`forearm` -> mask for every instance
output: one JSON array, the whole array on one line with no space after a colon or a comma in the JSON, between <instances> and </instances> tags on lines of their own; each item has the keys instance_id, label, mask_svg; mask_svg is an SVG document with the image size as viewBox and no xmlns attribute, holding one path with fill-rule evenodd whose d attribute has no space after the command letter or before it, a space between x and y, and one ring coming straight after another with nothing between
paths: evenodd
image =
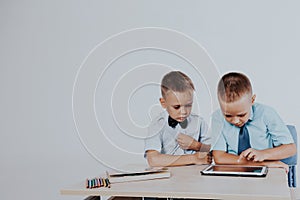
<instances>
[{"instance_id":1,"label":"forearm","mask_svg":"<svg viewBox=\"0 0 300 200\"><path fill-rule=\"evenodd\" d=\"M189 155L172 155L156 153L150 153L152 154L147 154L147 160L149 165L154 167L159 166L179 166L191 164L195 164L195 159L193 154Z\"/></svg>"},{"instance_id":2,"label":"forearm","mask_svg":"<svg viewBox=\"0 0 300 200\"><path fill-rule=\"evenodd\" d=\"M288 166L282 162L277 160L268 161L256 162L252 160L248 160L242 157L232 154L227 153L223 151L214 150L213 153L213 157L216 164L221 164L236 165L240 165L259 166L278 167L285 168L288 172Z\"/></svg>"},{"instance_id":3,"label":"forearm","mask_svg":"<svg viewBox=\"0 0 300 200\"><path fill-rule=\"evenodd\" d=\"M280 145L280 146L268 149L262 150L263 153L265 158L264 160L279 160L292 156L296 153L296 145L294 144L282 144L284 145Z\"/></svg>"},{"instance_id":4,"label":"forearm","mask_svg":"<svg viewBox=\"0 0 300 200\"><path fill-rule=\"evenodd\" d=\"M221 151L213 151L213 157L216 164L220 164L237 165L266 165L266 163L264 162L255 162L252 160L248 160L237 155L231 154Z\"/></svg>"},{"instance_id":5,"label":"forearm","mask_svg":"<svg viewBox=\"0 0 300 200\"><path fill-rule=\"evenodd\" d=\"M246 163L250 162L245 159L240 160L240 157L236 155L227 153L224 151L213 150L212 154L213 156L213 158L216 164L229 164L233 165L240 164L248 164Z\"/></svg>"}]
</instances>

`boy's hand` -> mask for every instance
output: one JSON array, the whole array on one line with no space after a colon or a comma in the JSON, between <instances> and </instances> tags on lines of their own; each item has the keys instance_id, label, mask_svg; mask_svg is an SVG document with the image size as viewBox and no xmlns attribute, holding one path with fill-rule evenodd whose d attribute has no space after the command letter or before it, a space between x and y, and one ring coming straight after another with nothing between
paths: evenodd
<instances>
[{"instance_id":1,"label":"boy's hand","mask_svg":"<svg viewBox=\"0 0 300 200\"><path fill-rule=\"evenodd\" d=\"M177 136L177 141L181 149L185 149L183 150L189 149L193 149L193 146L195 142L198 142L195 139L190 136L189 136L185 134L179 133L178 138Z\"/></svg>"},{"instance_id":2,"label":"boy's hand","mask_svg":"<svg viewBox=\"0 0 300 200\"><path fill-rule=\"evenodd\" d=\"M207 152L195 152L197 153L193 154L195 157L195 164L211 164L212 160L212 154L211 154Z\"/></svg>"},{"instance_id":3,"label":"boy's hand","mask_svg":"<svg viewBox=\"0 0 300 200\"><path fill-rule=\"evenodd\" d=\"M251 160L255 162L261 162L265 160L265 155L262 151L251 148L247 149L240 154L240 156L239 160L242 160L240 159L244 158L248 160Z\"/></svg>"}]
</instances>

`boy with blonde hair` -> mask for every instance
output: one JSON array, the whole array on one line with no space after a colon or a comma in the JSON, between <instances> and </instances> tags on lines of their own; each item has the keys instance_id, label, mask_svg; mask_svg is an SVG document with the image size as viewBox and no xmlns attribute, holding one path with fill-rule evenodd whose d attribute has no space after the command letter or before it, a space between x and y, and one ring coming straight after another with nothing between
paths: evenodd
<instances>
[{"instance_id":1,"label":"boy with blonde hair","mask_svg":"<svg viewBox=\"0 0 300 200\"><path fill-rule=\"evenodd\" d=\"M218 100L220 105L220 109L213 113L212 120L212 134L213 138L212 147L214 160L216 164L228 164L251 165L266 165L270 167L284 167L288 172L288 166L279 160L292 156L296 153L296 147L292 137L287 127L273 108L255 102L256 95L252 91L252 87L249 79L243 74L235 72L231 72L224 75L218 83Z\"/></svg>"},{"instance_id":2,"label":"boy with blonde hair","mask_svg":"<svg viewBox=\"0 0 300 200\"><path fill-rule=\"evenodd\" d=\"M193 101L194 90L194 86L190 78L180 71L172 71L163 77L161 85L161 92L162 96L159 100L161 105L165 110L156 118L152 121L148 129L148 138L145 139L145 156L150 166L173 166L193 164L207 164L211 162L211 158L208 154L210 147L210 145L202 143L208 140L207 133L208 126L202 118L197 115L191 113Z\"/></svg>"}]
</instances>

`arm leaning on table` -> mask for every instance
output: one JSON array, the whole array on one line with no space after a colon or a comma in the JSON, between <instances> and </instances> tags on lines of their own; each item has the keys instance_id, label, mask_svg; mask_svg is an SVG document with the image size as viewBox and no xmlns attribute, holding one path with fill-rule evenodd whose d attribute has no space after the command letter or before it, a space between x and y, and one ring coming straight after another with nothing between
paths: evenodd
<instances>
[{"instance_id":1,"label":"arm leaning on table","mask_svg":"<svg viewBox=\"0 0 300 200\"><path fill-rule=\"evenodd\" d=\"M148 150L146 153L147 160L149 165L153 167L160 166L179 166L193 164L207 164L211 163L211 156L207 153L209 152L197 152L193 154L180 155L176 155L162 154L155 150Z\"/></svg>"},{"instance_id":2,"label":"arm leaning on table","mask_svg":"<svg viewBox=\"0 0 300 200\"><path fill-rule=\"evenodd\" d=\"M242 155L237 155L226 153L225 151L215 150L213 151L213 155L215 163L218 164L222 164L243 165L255 165L262 166L275 167L284 168L287 173L289 170L289 166L283 162L279 161L280 157L279 159L275 159L278 153L279 155L280 149L284 149L285 147L286 146L282 145L281 146L270 149L262 150L260 151L265 151L266 156L267 155L271 155L269 159L265 159L260 161L256 161L252 159L248 159L241 154ZM246 150L247 151L251 153L252 152L257 152L260 150L256 150L251 148ZM288 145L292 145L294 144L290 144ZM263 154L262 152L259 153Z\"/></svg>"}]
</instances>

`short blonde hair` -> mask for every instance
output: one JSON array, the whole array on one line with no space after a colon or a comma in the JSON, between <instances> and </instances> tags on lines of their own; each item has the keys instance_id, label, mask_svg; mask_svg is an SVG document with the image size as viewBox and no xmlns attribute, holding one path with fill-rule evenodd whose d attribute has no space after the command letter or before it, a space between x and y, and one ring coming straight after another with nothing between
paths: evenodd
<instances>
[{"instance_id":1,"label":"short blonde hair","mask_svg":"<svg viewBox=\"0 0 300 200\"><path fill-rule=\"evenodd\" d=\"M164 98L165 98L167 92L170 90L177 92L184 92L188 90L192 90L193 91L195 90L194 85L191 79L185 74L179 71L171 71L164 76L161 83L161 93Z\"/></svg>"},{"instance_id":2,"label":"short blonde hair","mask_svg":"<svg viewBox=\"0 0 300 200\"><path fill-rule=\"evenodd\" d=\"M248 94L252 95L252 88L251 83L247 76L241 73L235 72L232 72L225 74L221 79L218 84L218 98L225 102L229 102L227 103L233 102L240 99L243 95Z\"/></svg>"}]
</instances>

